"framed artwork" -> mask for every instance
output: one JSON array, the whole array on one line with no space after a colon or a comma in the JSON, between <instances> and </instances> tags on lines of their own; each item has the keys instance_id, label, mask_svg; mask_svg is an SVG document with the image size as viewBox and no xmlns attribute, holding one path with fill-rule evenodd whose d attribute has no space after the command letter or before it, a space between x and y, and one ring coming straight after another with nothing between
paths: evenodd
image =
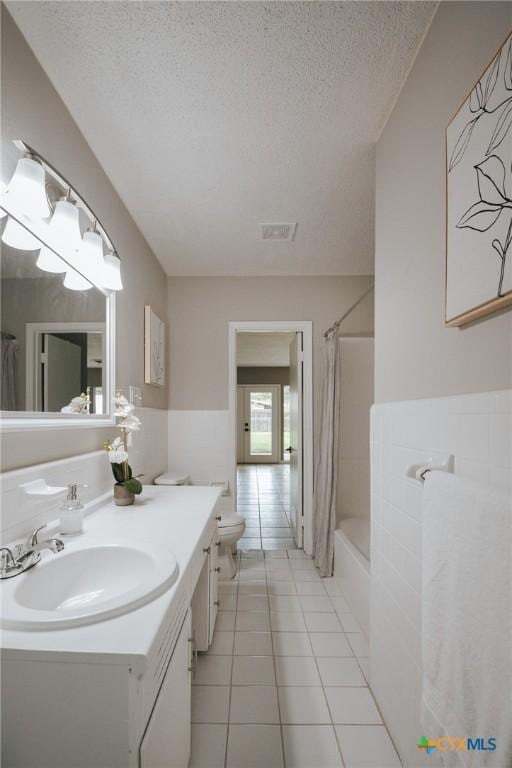
<instances>
[{"instance_id":1,"label":"framed artwork","mask_svg":"<svg viewBox=\"0 0 512 768\"><path fill-rule=\"evenodd\" d=\"M163 387L165 384L165 325L161 319L155 314L149 305L145 305L145 383Z\"/></svg>"},{"instance_id":2,"label":"framed artwork","mask_svg":"<svg viewBox=\"0 0 512 768\"><path fill-rule=\"evenodd\" d=\"M461 326L512 305L512 34L507 39L466 98L447 127L446 140L446 304L445 324L449 326Z\"/></svg>"}]
</instances>

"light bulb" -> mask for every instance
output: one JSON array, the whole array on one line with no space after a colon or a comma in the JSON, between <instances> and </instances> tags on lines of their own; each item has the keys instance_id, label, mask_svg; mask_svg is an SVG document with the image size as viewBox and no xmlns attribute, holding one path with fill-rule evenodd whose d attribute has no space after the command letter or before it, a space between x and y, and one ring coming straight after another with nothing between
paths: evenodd
<instances>
[{"instance_id":1,"label":"light bulb","mask_svg":"<svg viewBox=\"0 0 512 768\"><path fill-rule=\"evenodd\" d=\"M69 269L66 273L63 281L63 285L68 289L80 291L84 290L88 290L92 288L92 284L81 275L73 269Z\"/></svg>"},{"instance_id":2,"label":"light bulb","mask_svg":"<svg viewBox=\"0 0 512 768\"><path fill-rule=\"evenodd\" d=\"M82 242L79 221L79 210L74 204L67 200L60 200L56 203L54 212L49 224L49 230L56 243L64 249L68 249L76 251L80 248Z\"/></svg>"},{"instance_id":3,"label":"light bulb","mask_svg":"<svg viewBox=\"0 0 512 768\"><path fill-rule=\"evenodd\" d=\"M51 214L46 194L45 183L45 172L43 166L35 160L29 157L25 157L18 160L15 171L8 185L5 193L20 211L32 219L46 218Z\"/></svg>"},{"instance_id":4,"label":"light bulb","mask_svg":"<svg viewBox=\"0 0 512 768\"><path fill-rule=\"evenodd\" d=\"M122 290L123 286L122 284L120 268L120 260L114 253L110 252L104 256L104 266L102 284L104 288L115 291Z\"/></svg>"},{"instance_id":5,"label":"light bulb","mask_svg":"<svg viewBox=\"0 0 512 768\"><path fill-rule=\"evenodd\" d=\"M7 245L20 250L38 250L41 246L40 241L17 222L13 218L9 217L5 226L1 240Z\"/></svg>"},{"instance_id":6,"label":"light bulb","mask_svg":"<svg viewBox=\"0 0 512 768\"><path fill-rule=\"evenodd\" d=\"M84 233L78 256L79 262L92 278L96 285L101 285L103 280L104 271L103 242L101 237L97 231L89 230Z\"/></svg>"},{"instance_id":7,"label":"light bulb","mask_svg":"<svg viewBox=\"0 0 512 768\"><path fill-rule=\"evenodd\" d=\"M62 259L50 249L45 246L43 246L40 251L36 264L38 268L44 271L52 273L62 273L68 270L68 267Z\"/></svg>"}]
</instances>

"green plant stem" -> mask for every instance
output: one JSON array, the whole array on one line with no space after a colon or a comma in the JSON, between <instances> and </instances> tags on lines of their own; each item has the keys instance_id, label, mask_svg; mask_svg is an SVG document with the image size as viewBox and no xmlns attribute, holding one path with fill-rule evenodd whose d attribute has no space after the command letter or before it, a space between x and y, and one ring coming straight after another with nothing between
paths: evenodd
<instances>
[{"instance_id":1,"label":"green plant stem","mask_svg":"<svg viewBox=\"0 0 512 768\"><path fill-rule=\"evenodd\" d=\"M121 428L122 437L124 449L127 454L128 451L128 446L127 431L125 428ZM128 459L123 464L124 468L124 472L125 480L129 480L129 470Z\"/></svg>"}]
</instances>

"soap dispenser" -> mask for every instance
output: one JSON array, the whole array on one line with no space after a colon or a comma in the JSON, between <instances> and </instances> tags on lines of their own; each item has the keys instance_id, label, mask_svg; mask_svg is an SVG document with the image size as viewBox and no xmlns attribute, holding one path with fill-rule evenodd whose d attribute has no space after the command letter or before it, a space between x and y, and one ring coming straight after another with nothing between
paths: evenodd
<instances>
[{"instance_id":1,"label":"soap dispenser","mask_svg":"<svg viewBox=\"0 0 512 768\"><path fill-rule=\"evenodd\" d=\"M83 529L83 506L78 497L77 491L78 487L87 487L69 483L67 497L61 508L60 521L60 533L63 535L74 535L82 533Z\"/></svg>"}]
</instances>

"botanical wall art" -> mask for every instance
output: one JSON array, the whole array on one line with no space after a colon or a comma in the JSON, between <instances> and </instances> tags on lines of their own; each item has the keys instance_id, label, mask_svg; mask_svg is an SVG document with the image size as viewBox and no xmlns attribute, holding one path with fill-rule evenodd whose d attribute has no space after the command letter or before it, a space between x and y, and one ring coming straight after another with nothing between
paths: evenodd
<instances>
[{"instance_id":1,"label":"botanical wall art","mask_svg":"<svg viewBox=\"0 0 512 768\"><path fill-rule=\"evenodd\" d=\"M165 326L162 320L154 313L149 305L145 305L145 383L163 387L165 384Z\"/></svg>"},{"instance_id":2,"label":"botanical wall art","mask_svg":"<svg viewBox=\"0 0 512 768\"><path fill-rule=\"evenodd\" d=\"M512 34L503 45L459 109L447 128L447 168L446 325L463 325L512 304Z\"/></svg>"}]
</instances>

